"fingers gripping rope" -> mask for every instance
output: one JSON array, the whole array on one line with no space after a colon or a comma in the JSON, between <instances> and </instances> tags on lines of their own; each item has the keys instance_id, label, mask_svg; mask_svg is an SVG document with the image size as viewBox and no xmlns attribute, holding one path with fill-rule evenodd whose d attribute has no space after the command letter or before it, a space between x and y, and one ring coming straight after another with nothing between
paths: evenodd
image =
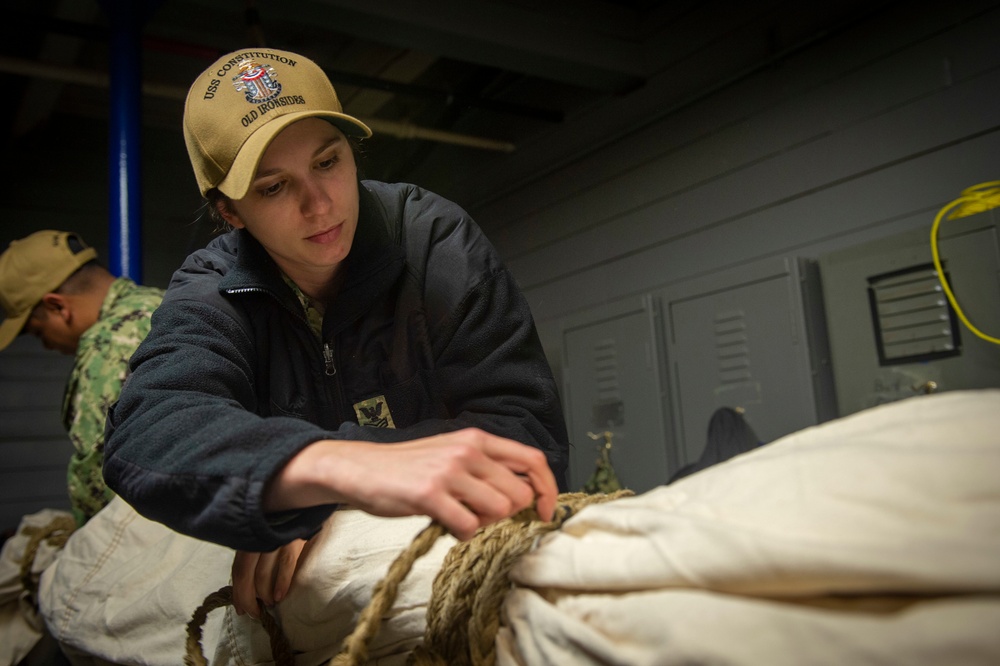
<instances>
[{"instance_id":1,"label":"fingers gripping rope","mask_svg":"<svg viewBox=\"0 0 1000 666\"><path fill-rule=\"evenodd\" d=\"M232 586L226 586L207 596L200 607L196 609L187 625L186 653L184 660L185 666L208 666L208 662L205 657L201 646L202 634L202 628L209 613L213 610L232 604ZM286 638L274 619L267 611L262 609L260 613L261 623L268 634L275 663L279 666L294 666L294 660L290 646Z\"/></svg>"},{"instance_id":2,"label":"fingers gripping rope","mask_svg":"<svg viewBox=\"0 0 1000 666\"><path fill-rule=\"evenodd\" d=\"M511 587L508 575L516 561L532 548L538 537L561 528L564 522L586 505L606 502L634 494L629 489L609 494L566 493L561 496L552 522L542 522L533 508L482 529L471 540L458 543L450 549L433 583L423 645L418 646L410 656L409 663L418 666L492 665L495 661L494 643L500 624L501 606ZM367 661L370 643L377 633L383 619L391 609L401 584L410 572L417 559L426 554L446 531L438 522L431 522L391 564L384 578L375 586L368 606L363 610L353 631L345 640L340 653L331 660L328 666L359 666ZM202 627L210 611L231 604L231 585L208 596L188 623L186 666L208 666L201 649ZM294 664L291 649L280 628L268 613L262 612L262 621L270 637L276 664L283 666Z\"/></svg>"},{"instance_id":3,"label":"fingers gripping rope","mask_svg":"<svg viewBox=\"0 0 1000 666\"><path fill-rule=\"evenodd\" d=\"M541 521L534 509L527 509L512 517L481 529L472 540L457 543L448 553L435 579L428 608L424 644L415 649L408 662L417 666L488 665L495 662L494 641L499 628L502 603L511 587L508 574L520 556L530 550L538 537L556 530L583 506L609 501L634 494L627 489L611 494L566 493L560 496L556 514L551 522ZM394 562L386 576L376 587L371 600L354 631L345 642L342 650L328 666L356 666L365 662L369 643L374 636L381 620L394 603L396 591L417 558L428 551L438 537L445 533L440 525L432 522Z\"/></svg>"}]
</instances>

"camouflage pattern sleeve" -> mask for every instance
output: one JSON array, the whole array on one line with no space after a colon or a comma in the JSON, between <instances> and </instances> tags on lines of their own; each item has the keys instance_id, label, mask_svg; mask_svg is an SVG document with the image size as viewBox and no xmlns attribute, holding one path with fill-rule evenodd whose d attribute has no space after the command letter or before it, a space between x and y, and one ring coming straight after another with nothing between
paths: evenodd
<instances>
[{"instance_id":1,"label":"camouflage pattern sleeve","mask_svg":"<svg viewBox=\"0 0 1000 666\"><path fill-rule=\"evenodd\" d=\"M112 285L102 305L98 321L81 337L73 368L65 391L62 417L74 450L68 467L67 480L72 513L80 526L107 504L114 495L106 486L102 475L104 443L104 429L107 410L117 399L127 372L129 358L150 330L150 316L162 299L162 290L137 285L125 278L119 278Z\"/></svg>"}]
</instances>

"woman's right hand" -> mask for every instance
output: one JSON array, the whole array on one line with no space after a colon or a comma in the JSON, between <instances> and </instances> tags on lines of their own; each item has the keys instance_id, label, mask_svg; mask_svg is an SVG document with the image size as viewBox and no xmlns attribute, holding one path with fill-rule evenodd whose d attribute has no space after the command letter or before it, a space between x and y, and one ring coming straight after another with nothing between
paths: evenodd
<instances>
[{"instance_id":1,"label":"woman's right hand","mask_svg":"<svg viewBox=\"0 0 1000 666\"><path fill-rule=\"evenodd\" d=\"M480 528L512 515L534 504L541 520L551 521L558 492L557 484L543 453L538 449L473 428L462 430L396 444L376 444L358 441L321 440L310 445L293 458L270 484L265 495L265 510L276 511L333 503L346 503L375 515L386 517L427 515L439 522L457 538L467 541Z\"/></svg>"}]
</instances>

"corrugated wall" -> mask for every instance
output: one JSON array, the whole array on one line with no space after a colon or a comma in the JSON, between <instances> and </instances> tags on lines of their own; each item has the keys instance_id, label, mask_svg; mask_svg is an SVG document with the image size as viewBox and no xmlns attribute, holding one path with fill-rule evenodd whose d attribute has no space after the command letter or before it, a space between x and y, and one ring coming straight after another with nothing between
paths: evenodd
<instances>
[{"instance_id":1,"label":"corrugated wall","mask_svg":"<svg viewBox=\"0 0 1000 666\"><path fill-rule=\"evenodd\" d=\"M72 365L72 359L43 349L34 338L24 337L17 340L5 351L0 367L0 497L0 532L15 528L22 515L47 507L69 510L66 480L67 464L72 453L72 446L59 418L65 382Z\"/></svg>"},{"instance_id":2,"label":"corrugated wall","mask_svg":"<svg viewBox=\"0 0 1000 666\"><path fill-rule=\"evenodd\" d=\"M655 288L773 256L810 256L916 227L930 228L935 212L967 186L1000 178L1000 11L994 3L961 2L916 4L911 11L887 10L701 99L639 127L475 211L526 292L553 362L559 358L559 318Z\"/></svg>"}]
</instances>

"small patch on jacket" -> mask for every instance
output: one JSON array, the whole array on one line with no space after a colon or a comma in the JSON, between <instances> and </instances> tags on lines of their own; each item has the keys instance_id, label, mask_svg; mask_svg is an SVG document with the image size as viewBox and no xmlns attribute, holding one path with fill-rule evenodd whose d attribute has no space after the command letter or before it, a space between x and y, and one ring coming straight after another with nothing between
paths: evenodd
<instances>
[{"instance_id":1,"label":"small patch on jacket","mask_svg":"<svg viewBox=\"0 0 1000 666\"><path fill-rule=\"evenodd\" d=\"M393 420L384 395L380 395L357 403L353 405L360 425L387 428L395 428Z\"/></svg>"}]
</instances>

